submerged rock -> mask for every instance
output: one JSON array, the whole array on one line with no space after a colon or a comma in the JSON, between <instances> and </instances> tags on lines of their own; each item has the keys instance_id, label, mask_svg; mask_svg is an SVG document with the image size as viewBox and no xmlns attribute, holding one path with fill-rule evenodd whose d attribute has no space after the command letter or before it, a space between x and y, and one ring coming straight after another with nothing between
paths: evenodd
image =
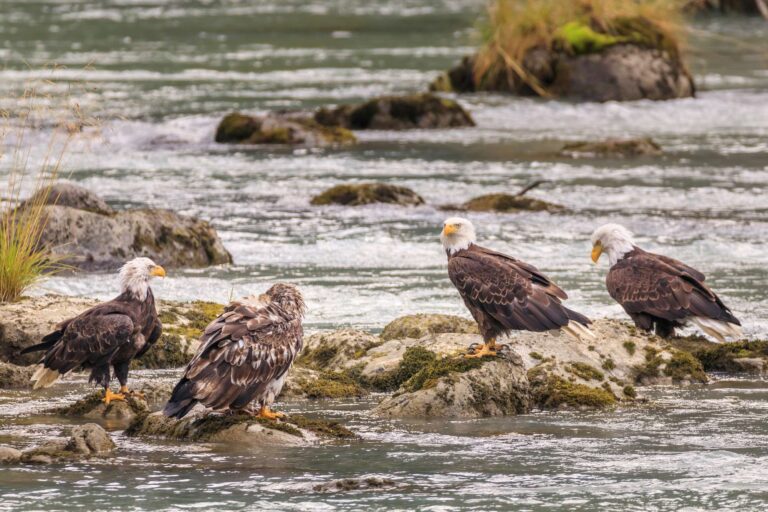
<instances>
[{"instance_id":1,"label":"submerged rock","mask_svg":"<svg viewBox=\"0 0 768 512\"><path fill-rule=\"evenodd\" d=\"M305 445L323 439L343 439L355 437L353 433L338 423L312 419L295 415L276 421L262 419L245 414L225 415L212 413L206 414L202 413L192 414L180 420L169 418L158 412L139 416L128 428L125 433L130 436L153 437L162 437L168 439L201 442L234 443L256 446L261 445Z\"/></svg>"},{"instance_id":2,"label":"submerged rock","mask_svg":"<svg viewBox=\"0 0 768 512\"><path fill-rule=\"evenodd\" d=\"M451 333L465 333L478 334L478 329L476 323L472 320L457 316L441 314L414 314L397 318L385 326L380 336L381 340L386 341L394 339L411 338L421 338L430 334Z\"/></svg>"},{"instance_id":3,"label":"submerged rock","mask_svg":"<svg viewBox=\"0 0 768 512\"><path fill-rule=\"evenodd\" d=\"M382 183L363 183L361 184L344 184L335 186L314 197L311 201L311 205L327 205L336 204L348 206L357 206L377 203L396 204L406 206L414 206L424 204L423 198L410 189L400 186Z\"/></svg>"},{"instance_id":4,"label":"submerged rock","mask_svg":"<svg viewBox=\"0 0 768 512\"><path fill-rule=\"evenodd\" d=\"M350 478L335 480L326 483L315 485L312 489L317 492L339 492L365 490L376 490L392 488L398 485L392 480L387 478L371 477L365 478Z\"/></svg>"},{"instance_id":5,"label":"submerged rock","mask_svg":"<svg viewBox=\"0 0 768 512\"><path fill-rule=\"evenodd\" d=\"M501 193L494 193L481 196L471 199L463 204L459 209L470 211L492 211L506 213L514 213L522 211L546 211L552 213L561 212L565 210L563 206L545 201L521 195L516 195Z\"/></svg>"},{"instance_id":6,"label":"submerged rock","mask_svg":"<svg viewBox=\"0 0 768 512\"><path fill-rule=\"evenodd\" d=\"M315 120L292 115L271 114L263 116L250 116L238 113L231 113L224 117L220 122L216 130L215 141L221 143L258 144L269 144L298 146L321 147L355 143L356 139L353 133L343 127L327 126L319 123Z\"/></svg>"},{"instance_id":7,"label":"submerged rock","mask_svg":"<svg viewBox=\"0 0 768 512\"><path fill-rule=\"evenodd\" d=\"M626 157L649 156L657 156L662 154L662 150L660 146L650 138L646 137L645 138L629 139L608 139L604 141L592 142L576 142L566 144L561 151L561 155L577 158L581 157L600 156Z\"/></svg>"},{"instance_id":8,"label":"submerged rock","mask_svg":"<svg viewBox=\"0 0 768 512\"><path fill-rule=\"evenodd\" d=\"M35 371L33 367L18 366L10 363L0 362L0 389L27 388L31 387L30 379Z\"/></svg>"},{"instance_id":9,"label":"submerged rock","mask_svg":"<svg viewBox=\"0 0 768 512\"><path fill-rule=\"evenodd\" d=\"M320 108L313 118L319 123L326 126L339 126L354 130L372 129L381 130L430 129L474 126L475 124L471 116L455 101L427 93L400 96L384 96L370 100L362 104L340 106L333 109Z\"/></svg>"},{"instance_id":10,"label":"submerged rock","mask_svg":"<svg viewBox=\"0 0 768 512\"><path fill-rule=\"evenodd\" d=\"M70 439L59 439L47 442L41 445L22 452L21 462L32 463L49 463L61 460L74 460L106 456L112 453L116 446L106 431L98 425L90 423L88 424L72 427Z\"/></svg>"}]
</instances>

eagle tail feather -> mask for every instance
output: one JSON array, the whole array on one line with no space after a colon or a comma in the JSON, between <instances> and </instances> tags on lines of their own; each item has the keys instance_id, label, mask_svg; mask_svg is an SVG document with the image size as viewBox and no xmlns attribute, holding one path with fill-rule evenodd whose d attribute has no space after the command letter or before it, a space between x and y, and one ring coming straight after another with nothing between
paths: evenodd
<instances>
[{"instance_id":1,"label":"eagle tail feather","mask_svg":"<svg viewBox=\"0 0 768 512\"><path fill-rule=\"evenodd\" d=\"M571 321L566 325L562 327L561 326L561 330L573 338L577 341L587 341L595 339L596 335L585 325L577 321Z\"/></svg>"},{"instance_id":2,"label":"eagle tail feather","mask_svg":"<svg viewBox=\"0 0 768 512\"><path fill-rule=\"evenodd\" d=\"M34 352L47 350L55 345L61 338L63 334L63 330L58 330L49 334L42 338L42 342L38 344L33 345L24 349L20 351L20 354L26 354Z\"/></svg>"},{"instance_id":3,"label":"eagle tail feather","mask_svg":"<svg viewBox=\"0 0 768 512\"><path fill-rule=\"evenodd\" d=\"M193 383L184 377L175 387L171 396L163 410L163 414L168 417L180 419L187 415L199 402L194 397Z\"/></svg>"},{"instance_id":4,"label":"eagle tail feather","mask_svg":"<svg viewBox=\"0 0 768 512\"><path fill-rule=\"evenodd\" d=\"M743 332L741 326L730 322L703 317L691 317L689 320L707 334L715 338L718 342L722 343L726 342L726 338L729 337L736 339L743 337Z\"/></svg>"},{"instance_id":5,"label":"eagle tail feather","mask_svg":"<svg viewBox=\"0 0 768 512\"><path fill-rule=\"evenodd\" d=\"M58 371L53 369L47 368L44 365L40 364L30 380L33 384L33 389L47 388L57 381L62 374Z\"/></svg>"}]
</instances>

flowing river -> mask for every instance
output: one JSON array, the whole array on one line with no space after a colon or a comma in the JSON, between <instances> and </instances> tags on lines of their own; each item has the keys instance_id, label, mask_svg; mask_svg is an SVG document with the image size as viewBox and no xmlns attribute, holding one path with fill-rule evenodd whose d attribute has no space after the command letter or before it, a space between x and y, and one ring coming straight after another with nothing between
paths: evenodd
<instances>
[{"instance_id":1,"label":"flowing river","mask_svg":"<svg viewBox=\"0 0 768 512\"><path fill-rule=\"evenodd\" d=\"M674 256L700 269L741 320L750 339L768 337L768 23L759 18L719 17L696 20L686 52L698 86L697 98L664 102L578 104L482 94L459 97L478 123L476 128L409 132L364 131L355 147L319 150L230 147L212 142L217 121L229 111L308 110L324 105L364 100L376 95L424 90L433 77L473 50L472 28L485 3L475 0L266 0L258 2L5 0L0 21L0 92L5 99L32 82L52 78L41 90L69 94L101 126L77 138L66 155L64 172L70 179L100 193L114 207L164 207L212 221L235 259L233 266L174 271L154 288L159 298L218 300L264 291L276 279L300 285L309 305L307 331L348 326L377 330L397 316L423 311L468 315L446 276L445 257L437 237L446 213L437 208L486 193L515 191L535 179L552 180L530 194L566 206L566 213L471 214L481 243L534 263L570 293L569 305L594 317L624 317L604 288L605 262L596 267L589 259L591 230L606 221L622 222L635 232L640 246ZM285 404L285 408L343 419L362 439L317 447L235 451L139 441L116 435L120 454L111 460L55 466L3 468L0 474L0 510L114 509L325 510L387 509L448 511L464 507L482 510L647 510L762 509L768 502L768 387L764 381L720 377L708 386L662 387L647 391L652 405L606 413L540 413L512 418L430 423L391 422L372 419L367 413L371 401ZM49 393L0 392L0 442L14 442L25 435L56 436L64 425L35 417L38 412L83 394L86 383L74 379ZM311 197L334 184L376 180L408 186L426 198L426 207L310 207ZM624 160L607 158L571 159L555 156L565 141L650 136L664 148L664 156ZM47 280L34 291L105 298L115 295L116 275L79 273ZM391 478L397 486L377 491L317 493L312 486L335 479L368 476ZM139 377L174 379L176 372L137 372ZM30 135L46 140L45 126Z\"/></svg>"}]
</instances>

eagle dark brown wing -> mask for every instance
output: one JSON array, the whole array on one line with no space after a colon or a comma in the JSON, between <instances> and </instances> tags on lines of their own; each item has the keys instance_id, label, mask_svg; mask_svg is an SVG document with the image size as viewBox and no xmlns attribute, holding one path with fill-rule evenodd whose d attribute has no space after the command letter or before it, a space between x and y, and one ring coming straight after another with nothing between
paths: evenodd
<instances>
[{"instance_id":1,"label":"eagle dark brown wing","mask_svg":"<svg viewBox=\"0 0 768 512\"><path fill-rule=\"evenodd\" d=\"M704 274L673 259L646 252L636 248L613 266L608 273L606 282L609 293L635 320L640 315L645 315L648 322L653 322L648 316L672 322L681 322L690 317L701 317L741 325L738 321L715 293L703 282ZM650 325L639 325L650 330Z\"/></svg>"},{"instance_id":2,"label":"eagle dark brown wing","mask_svg":"<svg viewBox=\"0 0 768 512\"><path fill-rule=\"evenodd\" d=\"M561 328L573 320L586 325L590 323L587 318L563 306L560 300L566 298L566 294L535 267L505 255L473 245L449 257L448 269L450 279L459 291L465 303L480 327L486 340L511 330L545 331Z\"/></svg>"},{"instance_id":3,"label":"eagle dark brown wing","mask_svg":"<svg viewBox=\"0 0 768 512\"><path fill-rule=\"evenodd\" d=\"M288 319L275 304L263 305L251 305L243 303L232 303L225 312L207 327L201 339L201 346L197 354L189 364L181 381L175 386L172 396L164 410L165 415L182 418L199 402L213 410L241 409L262 396L270 385L282 377L287 372L301 347L303 333L300 318Z\"/></svg>"}]
</instances>

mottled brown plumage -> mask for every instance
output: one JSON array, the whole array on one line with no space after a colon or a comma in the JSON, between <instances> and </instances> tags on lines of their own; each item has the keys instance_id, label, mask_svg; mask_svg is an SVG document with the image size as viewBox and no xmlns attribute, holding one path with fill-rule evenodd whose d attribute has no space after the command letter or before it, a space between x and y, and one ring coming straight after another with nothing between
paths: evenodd
<instances>
[{"instance_id":1,"label":"mottled brown plumage","mask_svg":"<svg viewBox=\"0 0 768 512\"><path fill-rule=\"evenodd\" d=\"M304 302L299 290L292 285L276 284L263 295L250 297L230 303L221 315L207 326L201 338L201 344L197 354L187 367L184 376L174 388L172 396L164 410L165 415L182 418L198 403L217 411L229 411L247 410L252 402L261 407L267 407L280 392L288 371L302 346L303 340L302 318L304 313Z\"/></svg>"},{"instance_id":2,"label":"mottled brown plumage","mask_svg":"<svg viewBox=\"0 0 768 512\"><path fill-rule=\"evenodd\" d=\"M509 256L484 248L472 243L466 248L448 252L448 269L449 277L460 293L469 311L477 322L484 339L488 341L515 329L539 332L564 328L572 321L585 326L591 322L588 318L565 307L560 301L567 299L567 294L533 266Z\"/></svg>"},{"instance_id":3,"label":"mottled brown plumage","mask_svg":"<svg viewBox=\"0 0 768 512\"><path fill-rule=\"evenodd\" d=\"M609 294L622 306L639 328L648 331L654 330L660 336L667 337L674 334L674 328L683 326L688 319L701 318L737 325L741 325L739 321L712 290L704 282L705 278L704 274L672 258L647 252L637 247L625 254L612 266L607 275L606 283Z\"/></svg>"}]
</instances>

